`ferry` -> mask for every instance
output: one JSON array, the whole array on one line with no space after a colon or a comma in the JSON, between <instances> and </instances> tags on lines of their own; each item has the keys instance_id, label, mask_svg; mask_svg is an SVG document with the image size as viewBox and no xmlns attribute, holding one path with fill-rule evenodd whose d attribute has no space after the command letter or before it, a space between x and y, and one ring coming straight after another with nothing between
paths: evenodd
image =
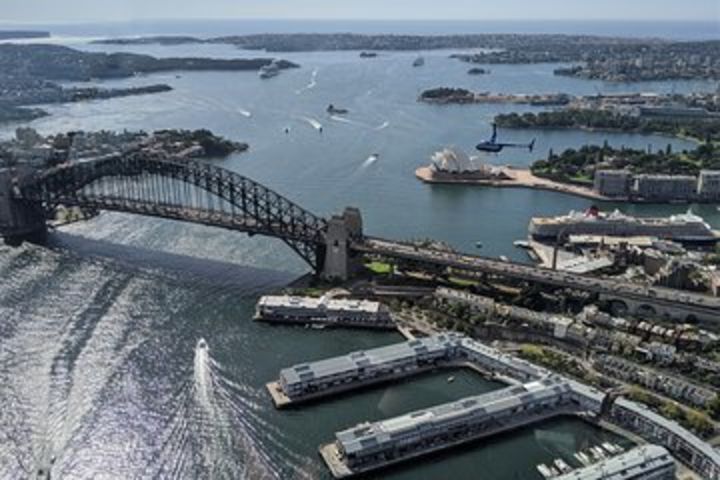
<instances>
[{"instance_id":1,"label":"ferry","mask_svg":"<svg viewBox=\"0 0 720 480\"><path fill-rule=\"evenodd\" d=\"M689 211L683 214L672 215L668 217L636 217L624 214L617 210L610 212L603 212L594 206L583 212L572 211L565 215L554 217L532 217L529 226L529 236L538 241L557 241L559 237L563 237L571 235L598 235L619 237L640 236L646 236L683 243L706 244L716 244L720 238L703 218Z\"/></svg>"},{"instance_id":2,"label":"ferry","mask_svg":"<svg viewBox=\"0 0 720 480\"><path fill-rule=\"evenodd\" d=\"M259 69L258 74L261 79L268 79L276 76L280 73L280 69L275 61L273 61L269 64L264 66Z\"/></svg>"}]
</instances>

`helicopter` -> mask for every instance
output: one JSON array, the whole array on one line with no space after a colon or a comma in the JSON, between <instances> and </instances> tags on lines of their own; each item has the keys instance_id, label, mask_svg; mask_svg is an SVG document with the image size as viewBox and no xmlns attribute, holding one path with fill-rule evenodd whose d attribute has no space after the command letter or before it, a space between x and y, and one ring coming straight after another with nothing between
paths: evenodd
<instances>
[{"instance_id":1,"label":"helicopter","mask_svg":"<svg viewBox=\"0 0 720 480\"><path fill-rule=\"evenodd\" d=\"M535 144L535 138L528 144L500 143L497 142L497 126L494 122L492 125L493 129L493 133L490 140L481 142L475 146L478 151L498 153L506 147L528 148L530 152L532 152Z\"/></svg>"}]
</instances>

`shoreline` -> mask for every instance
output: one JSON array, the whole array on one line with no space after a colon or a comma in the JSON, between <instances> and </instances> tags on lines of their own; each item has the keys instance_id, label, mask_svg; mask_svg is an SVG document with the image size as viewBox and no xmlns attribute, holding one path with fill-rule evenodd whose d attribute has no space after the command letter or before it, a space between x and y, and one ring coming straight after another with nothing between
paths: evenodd
<instances>
[{"instance_id":1,"label":"shoreline","mask_svg":"<svg viewBox=\"0 0 720 480\"><path fill-rule=\"evenodd\" d=\"M502 173L509 177L509 179L479 179L455 177L436 178L430 167L421 167L415 170L415 176L424 183L431 184L451 184L474 185L498 188L523 188L550 191L572 195L592 200L609 202L614 201L628 202L630 200L612 198L601 195L588 188L567 184L546 179L533 175L529 169L518 169L506 167L502 167Z\"/></svg>"}]
</instances>

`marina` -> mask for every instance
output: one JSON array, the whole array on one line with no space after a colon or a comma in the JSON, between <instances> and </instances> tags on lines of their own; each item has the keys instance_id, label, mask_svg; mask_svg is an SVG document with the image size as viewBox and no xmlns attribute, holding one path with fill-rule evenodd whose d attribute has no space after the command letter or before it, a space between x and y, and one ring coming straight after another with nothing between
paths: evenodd
<instances>
[{"instance_id":1,"label":"marina","mask_svg":"<svg viewBox=\"0 0 720 480\"><path fill-rule=\"evenodd\" d=\"M565 472L559 475L545 478L553 478L557 480L638 480L642 479L651 480L674 480L676 476L676 464L667 449L656 445L642 445L614 456L603 458L596 462L579 469Z\"/></svg>"}]
</instances>

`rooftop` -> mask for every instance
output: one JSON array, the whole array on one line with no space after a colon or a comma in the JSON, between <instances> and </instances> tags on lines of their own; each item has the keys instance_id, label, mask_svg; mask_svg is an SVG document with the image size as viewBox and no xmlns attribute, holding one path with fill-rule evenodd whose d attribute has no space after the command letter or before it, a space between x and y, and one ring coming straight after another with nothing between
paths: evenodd
<instances>
[{"instance_id":1,"label":"rooftop","mask_svg":"<svg viewBox=\"0 0 720 480\"><path fill-rule=\"evenodd\" d=\"M420 410L393 418L373 423L364 423L350 429L336 433L336 437L346 453L359 452L369 447L392 441L405 434L411 434L424 428L439 427L471 417L494 415L533 401L554 398L571 390L571 385L559 378L553 377L503 389Z\"/></svg>"},{"instance_id":2,"label":"rooftop","mask_svg":"<svg viewBox=\"0 0 720 480\"><path fill-rule=\"evenodd\" d=\"M643 445L613 457L601 461L592 465L567 473L555 478L555 480L629 480L646 478L647 473L674 467L674 460L666 449L657 445Z\"/></svg>"},{"instance_id":3,"label":"rooftop","mask_svg":"<svg viewBox=\"0 0 720 480\"><path fill-rule=\"evenodd\" d=\"M364 367L386 364L403 359L412 359L421 354L435 352L439 354L445 352L450 348L458 345L458 336L454 334L442 334L433 336L417 339L364 351L358 351L342 356L335 357L314 362L301 364L281 370L280 377L289 385L314 379L319 379L354 371Z\"/></svg>"}]
</instances>

